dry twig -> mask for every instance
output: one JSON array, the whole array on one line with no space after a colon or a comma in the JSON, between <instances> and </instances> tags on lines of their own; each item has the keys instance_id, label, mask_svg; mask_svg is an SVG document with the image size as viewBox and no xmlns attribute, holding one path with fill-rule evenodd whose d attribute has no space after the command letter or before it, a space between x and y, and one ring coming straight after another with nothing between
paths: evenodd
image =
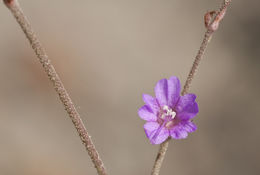
<instances>
[{"instance_id":1,"label":"dry twig","mask_svg":"<svg viewBox=\"0 0 260 175\"><path fill-rule=\"evenodd\" d=\"M16 19L25 34L31 45L35 53L43 67L54 87L54 88L59 96L60 100L64 106L72 121L80 137L82 142L85 146L92 161L96 168L99 175L107 175L104 165L85 127L72 101L61 80L55 70L48 57L46 52L42 46L40 42L32 28L24 14L17 0L4 0L4 2L10 10Z\"/></svg>"}]
</instances>

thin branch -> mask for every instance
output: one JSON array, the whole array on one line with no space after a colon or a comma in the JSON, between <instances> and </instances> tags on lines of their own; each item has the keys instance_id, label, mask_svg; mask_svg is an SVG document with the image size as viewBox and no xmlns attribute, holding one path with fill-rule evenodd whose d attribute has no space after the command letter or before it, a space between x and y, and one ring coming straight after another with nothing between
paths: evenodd
<instances>
[{"instance_id":1,"label":"thin branch","mask_svg":"<svg viewBox=\"0 0 260 175\"><path fill-rule=\"evenodd\" d=\"M160 147L158 152L157 155L152 171L152 173L150 174L155 175L159 175L160 169L162 165L166 152L167 151L170 139L167 139L166 141L160 144Z\"/></svg>"},{"instance_id":2,"label":"thin branch","mask_svg":"<svg viewBox=\"0 0 260 175\"><path fill-rule=\"evenodd\" d=\"M204 37L197 54L194 61L191 69L189 73L183 89L181 93L183 95L185 95L188 91L192 81L198 68L200 62L207 46L213 34L218 28L220 22L224 17L227 7L231 2L231 0L225 0L222 4L220 8L217 13L215 11L206 13L204 18L205 22L205 27L206 25L207 30L205 33ZM166 152L168 148L169 142L170 139L168 139L163 143L161 144L154 164L151 175L159 175L160 169L165 156ZM215 16L212 20L213 15L215 15Z\"/></svg>"},{"instance_id":3,"label":"thin branch","mask_svg":"<svg viewBox=\"0 0 260 175\"><path fill-rule=\"evenodd\" d=\"M72 101L61 80L55 70L48 57L46 52L42 46L40 42L32 28L24 14L17 0L4 0L4 2L10 10L16 19L25 34L31 45L35 53L43 67L54 87L54 88L59 96L60 100L64 106L76 129L79 135L82 142L86 148L89 155L99 175L107 175L104 165L85 127Z\"/></svg>"}]
</instances>

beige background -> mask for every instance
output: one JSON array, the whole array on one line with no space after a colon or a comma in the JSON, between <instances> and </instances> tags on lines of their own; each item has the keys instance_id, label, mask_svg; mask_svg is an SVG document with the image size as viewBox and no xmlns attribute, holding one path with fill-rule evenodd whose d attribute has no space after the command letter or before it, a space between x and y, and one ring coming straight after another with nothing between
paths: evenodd
<instances>
[{"instance_id":1,"label":"beige background","mask_svg":"<svg viewBox=\"0 0 260 175\"><path fill-rule=\"evenodd\" d=\"M153 87L158 80L172 75L179 76L183 85L205 31L203 24L203 16L206 11L219 8L221 0L210 1L204 0L189 1L173 0L158 1L154 0L88 0L84 1L52 0L19 1L31 22L77 107L110 174L115 175L140 175L149 174L159 146L150 145L144 134L142 127L144 123L137 115L137 110L143 103L141 97L142 93L153 93ZM197 94L200 112L195 121L199 129L185 140L172 141L162 168L161 175L246 175L260 175L259 161L260 133L259 105L260 41L259 1L242 1L236 0L232 4L219 30L213 37L191 87L190 91ZM96 172L71 122L34 54L20 29L6 7L1 2L0 10L0 175L94 175Z\"/></svg>"}]
</instances>

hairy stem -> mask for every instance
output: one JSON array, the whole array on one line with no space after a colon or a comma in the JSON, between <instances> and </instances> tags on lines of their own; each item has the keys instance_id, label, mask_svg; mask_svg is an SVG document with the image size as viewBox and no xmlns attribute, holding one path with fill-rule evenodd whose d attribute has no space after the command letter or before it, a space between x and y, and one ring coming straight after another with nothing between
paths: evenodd
<instances>
[{"instance_id":1,"label":"hairy stem","mask_svg":"<svg viewBox=\"0 0 260 175\"><path fill-rule=\"evenodd\" d=\"M85 147L99 175L107 175L104 165L85 127L78 112L77 111L72 101L61 80L55 70L48 57L46 52L42 46L40 42L32 28L24 14L17 0L4 0L4 2L10 10L19 24L25 34L31 45L35 53L43 67L45 71L53 85L55 90L59 96L60 100L64 106L76 129L79 135L81 140Z\"/></svg>"},{"instance_id":2,"label":"hairy stem","mask_svg":"<svg viewBox=\"0 0 260 175\"><path fill-rule=\"evenodd\" d=\"M213 34L218 28L220 22L223 18L225 14L227 6L230 4L231 0L225 0L216 14L212 21L207 21L206 20L207 19L209 18L205 18L205 25L206 25L207 31L206 31L202 42L196 56L191 69L186 80L184 87L181 93L183 95L185 95L188 91L192 81L198 68L200 62L207 46ZM166 141L161 144L153 167L151 175L159 175L160 169L161 167L168 148L169 143L169 139L166 140ZM209 13L205 14L208 15L208 14Z\"/></svg>"}]
</instances>

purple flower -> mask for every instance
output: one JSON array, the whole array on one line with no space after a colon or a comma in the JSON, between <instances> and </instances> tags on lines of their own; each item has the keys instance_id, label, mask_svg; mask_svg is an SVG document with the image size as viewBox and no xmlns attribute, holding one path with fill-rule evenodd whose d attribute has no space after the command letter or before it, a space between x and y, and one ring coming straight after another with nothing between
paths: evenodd
<instances>
[{"instance_id":1,"label":"purple flower","mask_svg":"<svg viewBox=\"0 0 260 175\"><path fill-rule=\"evenodd\" d=\"M163 79L158 82L155 87L155 98L147 94L143 94L143 100L146 104L140 108L138 112L140 118L147 121L144 126L144 128L146 135L149 139L152 144L159 144L165 141L169 137L176 139L183 139L187 137L189 132L194 132L197 128L195 124L190 120L195 117L198 112L198 106L196 102L195 103L196 95L194 94L187 94L183 96L180 96L180 92L181 88L180 82L178 78L173 76L169 79Z\"/></svg>"}]
</instances>

